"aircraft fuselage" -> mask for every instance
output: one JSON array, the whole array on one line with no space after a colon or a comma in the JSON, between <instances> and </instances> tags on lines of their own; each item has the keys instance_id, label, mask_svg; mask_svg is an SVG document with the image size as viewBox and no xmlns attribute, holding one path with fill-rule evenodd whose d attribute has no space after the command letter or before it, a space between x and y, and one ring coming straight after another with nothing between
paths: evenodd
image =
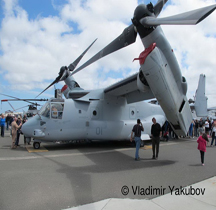
<instances>
[{"instance_id":1,"label":"aircraft fuselage","mask_svg":"<svg viewBox=\"0 0 216 210\"><path fill-rule=\"evenodd\" d=\"M129 140L132 128L138 118L140 118L144 127L144 131L142 134L142 139L149 139L152 122L154 116L161 125L165 122L165 116L160 106L142 102L132 104L128 105L123 97L117 99L111 98L108 99L104 98L89 102L85 102L68 99L64 99L63 102L55 102L51 100L44 105L41 110L40 113L28 121L23 125L22 130L25 136L44 141L56 141L81 140L85 139L92 140ZM53 116L52 107L60 103L63 109ZM47 113L44 107L49 109Z\"/></svg>"}]
</instances>

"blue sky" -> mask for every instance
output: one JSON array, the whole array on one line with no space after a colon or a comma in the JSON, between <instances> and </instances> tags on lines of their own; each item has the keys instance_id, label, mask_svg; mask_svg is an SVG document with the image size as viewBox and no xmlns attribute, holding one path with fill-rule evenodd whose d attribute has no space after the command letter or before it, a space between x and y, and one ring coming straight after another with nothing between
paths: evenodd
<instances>
[{"instance_id":1,"label":"blue sky","mask_svg":"<svg viewBox=\"0 0 216 210\"><path fill-rule=\"evenodd\" d=\"M5 1L1 0L0 17L0 92L20 98L33 98L37 95L53 81L58 75L59 70L61 66L69 65L72 62L86 49L95 38L99 38L80 63L81 64L117 37L130 22L135 8L138 5L136 0L120 1L109 0L105 1L97 0L87 0L83 1L73 0L9 0ZM213 14L197 26L162 26L163 30L175 52L184 76L190 82L188 86L188 98L193 97L195 91L197 87L199 76L202 73L206 74L207 82L206 92L209 96L210 106L215 106L215 98L214 91L212 90L215 62L211 57L215 57L216 53L215 36L216 38L216 27L212 27L215 23L216 14ZM85 89L92 89L106 87L138 71L139 67L138 62L132 62L133 58L138 57L143 48L140 40L138 37L136 43L126 49L120 51L108 56L87 68L74 76L78 83ZM192 0L188 2L181 0L169 0L160 15L167 16L176 14L216 3L215 0L203 1L205 0ZM46 98L52 97L55 89L51 88L40 96ZM2 103L0 113L12 108L10 108L9 104ZM15 108L25 106L25 102L11 102ZM60 89L65 83L61 82L55 86ZM138 3L148 3L148 1L139 1ZM207 47L207 53L203 53ZM6 98L0 96L0 100ZM155 4L156 0L151 2Z\"/></svg>"}]
</instances>

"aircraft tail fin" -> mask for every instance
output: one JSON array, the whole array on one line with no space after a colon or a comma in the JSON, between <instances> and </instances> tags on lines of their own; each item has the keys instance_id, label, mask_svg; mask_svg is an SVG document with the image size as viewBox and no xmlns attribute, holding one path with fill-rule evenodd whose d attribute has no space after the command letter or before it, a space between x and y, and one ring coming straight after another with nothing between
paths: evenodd
<instances>
[{"instance_id":1,"label":"aircraft tail fin","mask_svg":"<svg viewBox=\"0 0 216 210\"><path fill-rule=\"evenodd\" d=\"M194 108L195 106L196 115L199 117L206 117L207 115L207 99L208 99L205 95L205 84L206 76L203 74L201 74L199 80L198 87L196 91L195 97L195 101Z\"/></svg>"}]
</instances>

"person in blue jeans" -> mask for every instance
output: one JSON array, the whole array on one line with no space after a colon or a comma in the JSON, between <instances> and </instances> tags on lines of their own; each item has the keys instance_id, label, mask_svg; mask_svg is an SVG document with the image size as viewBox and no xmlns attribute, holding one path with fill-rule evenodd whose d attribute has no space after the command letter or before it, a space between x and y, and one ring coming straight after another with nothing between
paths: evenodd
<instances>
[{"instance_id":1,"label":"person in blue jeans","mask_svg":"<svg viewBox=\"0 0 216 210\"><path fill-rule=\"evenodd\" d=\"M136 144L135 160L138 161L136 160L140 160L139 155L139 151L141 140L141 131L144 131L143 125L142 124L140 120L141 119L137 119L137 124L133 126L133 129L132 129L130 141L132 142L133 140L133 133L134 135L134 140Z\"/></svg>"},{"instance_id":2,"label":"person in blue jeans","mask_svg":"<svg viewBox=\"0 0 216 210\"><path fill-rule=\"evenodd\" d=\"M1 137L4 137L5 123L5 118L3 114L2 113L0 121L1 127Z\"/></svg>"}]
</instances>

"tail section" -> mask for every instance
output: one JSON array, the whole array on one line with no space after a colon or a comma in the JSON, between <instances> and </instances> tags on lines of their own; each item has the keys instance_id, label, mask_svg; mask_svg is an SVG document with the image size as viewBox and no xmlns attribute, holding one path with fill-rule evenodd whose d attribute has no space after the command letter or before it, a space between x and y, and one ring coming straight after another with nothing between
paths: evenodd
<instances>
[{"instance_id":1,"label":"tail section","mask_svg":"<svg viewBox=\"0 0 216 210\"><path fill-rule=\"evenodd\" d=\"M207 99L208 99L205 95L205 84L206 76L202 74L201 73L200 77L197 90L195 96L195 101L194 108L195 106L196 115L199 117L206 117L207 115Z\"/></svg>"}]
</instances>

